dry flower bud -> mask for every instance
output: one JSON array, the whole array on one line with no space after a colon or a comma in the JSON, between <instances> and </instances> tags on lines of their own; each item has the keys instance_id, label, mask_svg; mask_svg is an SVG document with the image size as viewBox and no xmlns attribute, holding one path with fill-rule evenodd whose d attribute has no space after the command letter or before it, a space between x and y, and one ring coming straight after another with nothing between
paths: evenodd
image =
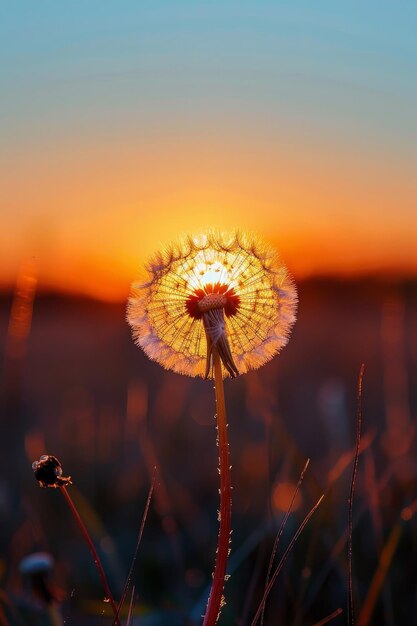
<instances>
[{"instance_id":1,"label":"dry flower bud","mask_svg":"<svg viewBox=\"0 0 417 626\"><path fill-rule=\"evenodd\" d=\"M35 474L35 477L41 487L45 488L48 487L56 488L71 484L71 477L66 477L62 476L62 467L60 462L54 455L42 455L39 460L32 463L32 468Z\"/></svg>"}]
</instances>

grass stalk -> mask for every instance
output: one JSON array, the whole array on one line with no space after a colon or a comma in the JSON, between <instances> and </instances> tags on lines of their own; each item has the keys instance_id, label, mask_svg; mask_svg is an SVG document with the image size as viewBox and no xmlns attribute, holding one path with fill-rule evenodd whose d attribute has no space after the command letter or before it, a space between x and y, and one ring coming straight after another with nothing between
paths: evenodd
<instances>
[{"instance_id":1,"label":"grass stalk","mask_svg":"<svg viewBox=\"0 0 417 626\"><path fill-rule=\"evenodd\" d=\"M264 594L269 583L272 569L278 547L281 537L285 528L293 507L295 499L298 493L300 488L306 471L310 463L310 459L308 458L303 468L299 478L298 482L294 491L288 508L282 521L278 532L276 536L268 567L264 592ZM264 621L265 609L265 601L262 604L262 611L260 621L260 625L263 626Z\"/></svg>"},{"instance_id":2,"label":"grass stalk","mask_svg":"<svg viewBox=\"0 0 417 626\"><path fill-rule=\"evenodd\" d=\"M277 566L264 592L261 602L251 623L251 626L255 626L261 615L262 609L279 573L284 565L288 556L293 548L304 528L307 524L314 513L322 502L324 495L322 495L303 520L289 544Z\"/></svg>"},{"instance_id":3,"label":"grass stalk","mask_svg":"<svg viewBox=\"0 0 417 626\"><path fill-rule=\"evenodd\" d=\"M347 626L354 626L355 621L354 612L353 587L353 574L352 570L353 552L352 542L353 528L353 502L356 479L360 450L362 423L362 393L364 369L364 364L362 364L360 370L358 384L358 404L356 420L356 444L354 461L353 465L350 492L348 502L348 591L347 614Z\"/></svg>"},{"instance_id":4,"label":"grass stalk","mask_svg":"<svg viewBox=\"0 0 417 626\"><path fill-rule=\"evenodd\" d=\"M358 618L357 626L368 626L371 622L373 612L393 558L399 542L401 535L402 528L399 522L392 529L387 541L384 546L380 555L378 564L370 586Z\"/></svg>"},{"instance_id":5,"label":"grass stalk","mask_svg":"<svg viewBox=\"0 0 417 626\"><path fill-rule=\"evenodd\" d=\"M343 613L343 609L342 608L338 608L326 617L321 620L315 624L313 625L316 626L323 626L331 621Z\"/></svg>"},{"instance_id":6,"label":"grass stalk","mask_svg":"<svg viewBox=\"0 0 417 626\"><path fill-rule=\"evenodd\" d=\"M132 577L134 568L137 558L142 538L145 525L148 515L151 501L155 485L157 468L155 466L154 468L151 485L149 490L145 507L140 526L135 550L127 578L124 587L123 591L112 626L116 626L118 618L123 606ZM135 588L133 585L132 598L131 602L133 602L133 595Z\"/></svg>"}]
</instances>

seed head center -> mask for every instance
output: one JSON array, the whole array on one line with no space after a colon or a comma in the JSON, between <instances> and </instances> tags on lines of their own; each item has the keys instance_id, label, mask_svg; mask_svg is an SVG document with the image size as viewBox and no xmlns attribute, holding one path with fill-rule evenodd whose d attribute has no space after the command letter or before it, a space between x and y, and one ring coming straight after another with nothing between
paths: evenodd
<instances>
[{"instance_id":1,"label":"seed head center","mask_svg":"<svg viewBox=\"0 0 417 626\"><path fill-rule=\"evenodd\" d=\"M195 319L202 319L203 315L212 310L222 309L227 317L231 317L237 313L240 303L240 299L233 288L226 284L219 283L205 285L204 288L196 288L188 297L185 304L188 314Z\"/></svg>"},{"instance_id":2,"label":"seed head center","mask_svg":"<svg viewBox=\"0 0 417 626\"><path fill-rule=\"evenodd\" d=\"M218 293L210 293L205 295L198 301L197 305L199 310L203 313L213 309L219 309L224 308L227 303L227 298L224 294Z\"/></svg>"}]
</instances>

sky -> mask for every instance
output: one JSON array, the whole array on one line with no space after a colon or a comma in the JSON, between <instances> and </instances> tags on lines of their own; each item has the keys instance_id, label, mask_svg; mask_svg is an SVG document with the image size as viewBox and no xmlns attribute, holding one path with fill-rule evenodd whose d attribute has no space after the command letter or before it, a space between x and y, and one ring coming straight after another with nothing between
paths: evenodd
<instances>
[{"instance_id":1,"label":"sky","mask_svg":"<svg viewBox=\"0 0 417 626\"><path fill-rule=\"evenodd\" d=\"M0 2L0 287L9 288L29 259L36 265L40 287L87 294L110 300L122 299L148 254L184 232L199 232L207 228L254 230L274 243L296 279L314 275L417 274L417 36L417 4L413 2L256 1L208 2L89 0L65 2L56 0Z\"/></svg>"}]
</instances>

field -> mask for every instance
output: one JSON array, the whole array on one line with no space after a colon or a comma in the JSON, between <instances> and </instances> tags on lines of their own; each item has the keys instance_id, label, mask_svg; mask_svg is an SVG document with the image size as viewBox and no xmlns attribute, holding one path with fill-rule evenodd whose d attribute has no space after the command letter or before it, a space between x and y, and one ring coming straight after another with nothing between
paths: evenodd
<instances>
[{"instance_id":1,"label":"field","mask_svg":"<svg viewBox=\"0 0 417 626\"><path fill-rule=\"evenodd\" d=\"M133 345L125 318L125 305L48 294L35 294L30 327L31 297L22 300L19 320L9 323L13 294L2 295L0 313L0 337L4 358L1 417L2 422L0 502L3 604L4 614L14 624L9 604L23 607L30 594L18 571L19 561L30 552L49 550L57 562L52 579L63 592L62 614L67 625L111 624L110 614L90 555L58 489L38 489L30 464L44 453L56 455L74 484L68 488L99 550L114 596L119 599L129 569L150 484L155 471L155 489L133 573L135 625L200 624L205 609L216 551L218 494L217 454L212 383L164 371ZM287 559L267 600L264 624L314 625L340 607L344 612L331 623L346 624L348 501L355 445L359 370L364 362L362 439L353 509L353 577L356 621L357 625L410 626L417 623L415 562L409 556L416 551L417 471L415 436L417 353L417 286L414 282L386 283L373 279L357 281L315 279L299 285L300 308L289 347L262 369L225 383L231 451L233 489L232 550L220 624L250 625L260 601L274 540L307 457L310 463L278 548L278 561L300 523L323 492L325 497Z\"/></svg>"}]
</instances>

